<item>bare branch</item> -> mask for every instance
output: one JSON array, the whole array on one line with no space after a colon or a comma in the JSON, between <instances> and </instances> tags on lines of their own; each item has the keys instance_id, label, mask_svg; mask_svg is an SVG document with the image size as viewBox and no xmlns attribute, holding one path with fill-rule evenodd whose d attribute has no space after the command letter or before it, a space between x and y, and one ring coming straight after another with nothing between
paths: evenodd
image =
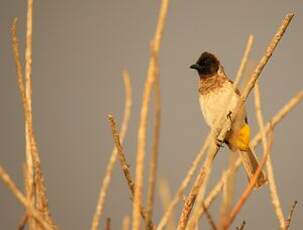
<instances>
[{"instance_id":1,"label":"bare branch","mask_svg":"<svg viewBox=\"0 0 303 230\"><path fill-rule=\"evenodd\" d=\"M102 182L98 200L95 212L92 223L91 229L93 230L97 230L99 227L100 219L103 213L103 210L106 196L109 186L114 167L117 157L118 152L116 147L114 147L106 169L105 175ZM121 139L121 143L123 143L128 126L129 119L130 119L132 103L132 89L129 74L127 70L123 71L123 76L125 92L125 102L123 119L121 127L120 135Z\"/></svg>"},{"instance_id":2,"label":"bare branch","mask_svg":"<svg viewBox=\"0 0 303 230\"><path fill-rule=\"evenodd\" d=\"M32 70L31 66L32 62L32 16L33 4L33 0L27 0L27 16L26 33L26 37L25 60L25 82L24 86L25 90L25 99L27 102L27 107L28 113L26 114L27 118L25 124L25 128L26 150L26 159L28 170L27 174L28 176L28 187L30 190L26 192L29 200L34 205L34 198L30 196L32 188L33 181L34 177L33 160L33 153L31 141L31 135L32 113L32 103L31 99L32 91L32 87L31 76Z\"/></svg>"},{"instance_id":3,"label":"bare branch","mask_svg":"<svg viewBox=\"0 0 303 230\"><path fill-rule=\"evenodd\" d=\"M14 195L27 210L28 213L46 230L54 230L55 228L47 223L43 216L38 212L28 200L17 187L5 170L0 166L0 178L3 182L10 190Z\"/></svg>"},{"instance_id":4,"label":"bare branch","mask_svg":"<svg viewBox=\"0 0 303 230\"><path fill-rule=\"evenodd\" d=\"M137 139L137 144L136 167L136 175L135 179L136 183L133 205L133 230L140 230L140 209L142 201L143 180L144 176L144 163L146 143L146 134L147 124L148 108L150 96L155 79L155 66L156 62L155 57L157 57L160 49L160 44L164 28L165 20L167 15L168 5L169 0L162 0L158 21L155 34L152 43L153 51L149 63L146 80L144 88L142 105L141 108L139 125Z\"/></svg>"},{"instance_id":5,"label":"bare branch","mask_svg":"<svg viewBox=\"0 0 303 230\"><path fill-rule=\"evenodd\" d=\"M116 127L116 123L112 115L108 115L108 120L109 120L112 131L113 138L117 149L121 167L127 182L130 191L133 199L134 196L135 186L135 185L131 176L129 165L127 162L125 155L120 139L119 134ZM145 221L146 223L146 212L143 207L144 206L140 206L140 213L142 217Z\"/></svg>"},{"instance_id":6,"label":"bare branch","mask_svg":"<svg viewBox=\"0 0 303 230\"><path fill-rule=\"evenodd\" d=\"M241 78L242 78L245 67L246 67L249 55L250 54L254 39L254 37L253 35L249 35L246 45L246 47L238 69L234 83L234 84L236 87L239 83Z\"/></svg>"},{"instance_id":7,"label":"bare branch","mask_svg":"<svg viewBox=\"0 0 303 230\"><path fill-rule=\"evenodd\" d=\"M158 186L160 198L162 202L163 206L163 209L166 210L171 201L171 191L168 183L167 180L162 179L160 178L159 182L159 186ZM175 216L173 212L169 219L166 228L169 230L174 230L176 229L175 222Z\"/></svg>"},{"instance_id":8,"label":"bare branch","mask_svg":"<svg viewBox=\"0 0 303 230\"><path fill-rule=\"evenodd\" d=\"M217 230L218 229L213 219L204 203L202 205L204 210L207 217L207 219L209 223L213 230Z\"/></svg>"},{"instance_id":9,"label":"bare branch","mask_svg":"<svg viewBox=\"0 0 303 230\"><path fill-rule=\"evenodd\" d=\"M154 86L154 119L153 136L152 151L150 164L150 168L148 184L147 203L147 220L146 229L149 230L153 229L152 223L153 207L155 188L156 186L157 168L159 149L160 128L161 110L160 90L159 73L158 55L154 52L154 48L152 46L151 48L154 56L155 64L154 68L155 74L154 72L155 77Z\"/></svg>"},{"instance_id":10,"label":"bare branch","mask_svg":"<svg viewBox=\"0 0 303 230\"><path fill-rule=\"evenodd\" d=\"M280 223L280 228L283 229L285 228L285 220L281 206L275 181L271 159L270 155L269 155L266 163L270 192L272 203L275 210L275 213ZM257 119L261 133L264 153L265 151L266 153L268 144L267 143L267 139L264 125L264 121L261 108L261 104L260 91L258 81L255 86L255 91L254 89L255 95L255 106L257 117Z\"/></svg>"},{"instance_id":11,"label":"bare branch","mask_svg":"<svg viewBox=\"0 0 303 230\"><path fill-rule=\"evenodd\" d=\"M25 82L24 82L21 62L20 60L19 43L17 35L17 18L14 19L11 31L12 31L12 45L15 63L16 65L18 81L18 85L23 105L25 122L26 148L26 170L25 185L27 197L33 205L36 197L36 204L37 208L44 216L48 223L54 225L53 221L50 214L48 206L48 202L46 194L46 190L43 173L42 172L40 159L33 129L32 119L31 96L32 92L31 83L31 67L32 59L31 61L32 25L32 13L33 1L29 0L28 3L27 28L26 40L25 71ZM30 226L34 227L34 223L30 220ZM35 189L33 186L35 183Z\"/></svg>"},{"instance_id":12,"label":"bare branch","mask_svg":"<svg viewBox=\"0 0 303 230\"><path fill-rule=\"evenodd\" d=\"M281 109L279 111L271 120L265 127L265 131L267 134L270 129L270 123L273 127L277 124L300 102L303 98L303 90L299 92L292 98L291 98L289 102ZM252 146L256 146L259 141L260 143L261 137L262 139L261 133L260 131L253 139L251 142L251 143Z\"/></svg>"}]
</instances>

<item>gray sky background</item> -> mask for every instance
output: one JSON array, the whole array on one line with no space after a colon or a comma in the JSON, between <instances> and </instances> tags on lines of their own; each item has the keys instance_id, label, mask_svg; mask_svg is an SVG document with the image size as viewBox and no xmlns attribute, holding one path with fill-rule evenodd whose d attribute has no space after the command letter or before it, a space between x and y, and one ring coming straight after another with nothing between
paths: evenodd
<instances>
[{"instance_id":1,"label":"gray sky background","mask_svg":"<svg viewBox=\"0 0 303 230\"><path fill-rule=\"evenodd\" d=\"M113 113L120 125L124 104L124 91L121 73L124 67L130 71L134 92L134 105L125 144L125 149L134 174L137 128L142 94L149 54L149 43L155 29L160 1L96 1L34 1L33 38L33 119L44 172L51 211L57 224L63 229L89 229L106 165L113 147L110 129L106 117L108 113ZM171 1L160 56L160 76L162 100L162 120L159 165L159 175L169 181L171 189L175 191L190 165L208 132L208 128L202 118L198 101L197 89L198 77L189 67L198 57L202 51L212 51L219 57L228 75L234 79L249 33L256 35L250 65L256 64L285 14L293 10L297 14L261 77L262 106L266 120L276 113L286 102L302 88L303 3L299 0L289 1L181 1ZM18 29L23 51L26 14L26 1L0 0L0 163L23 189L22 165L24 161L24 125L21 102L16 83L16 72L11 51L10 28L14 16L19 17ZM302 102L275 130L272 158L283 210L286 216L294 199L299 201L291 229L299 229L303 225L302 138L302 108ZM253 193L235 221L234 228L246 219L246 229L278 229L278 223L272 208L268 188L263 188ZM113 229L118 229L125 214L131 215L131 204L128 191L119 167L116 167L106 202L102 225L105 217L112 217ZM0 182L0 229L15 229L23 213L23 208L4 185ZM210 185L214 184L226 166L229 152L224 148L216 158ZM240 195L247 181L242 168L237 175L236 196ZM252 95L247 106L253 134L257 132ZM156 223L162 214L162 207L157 194L155 218ZM217 220L219 201L210 210ZM150 146L149 142L146 161L149 160ZM209 227L204 218L202 226ZM258 148L259 156L262 149Z\"/></svg>"}]
</instances>

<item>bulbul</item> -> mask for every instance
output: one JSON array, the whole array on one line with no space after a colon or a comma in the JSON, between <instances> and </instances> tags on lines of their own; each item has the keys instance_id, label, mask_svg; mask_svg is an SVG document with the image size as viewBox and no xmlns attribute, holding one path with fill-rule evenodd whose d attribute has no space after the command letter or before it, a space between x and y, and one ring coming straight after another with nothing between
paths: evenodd
<instances>
[{"instance_id":1,"label":"bulbul","mask_svg":"<svg viewBox=\"0 0 303 230\"><path fill-rule=\"evenodd\" d=\"M236 107L240 97L240 92L238 89L234 90L233 83L226 75L222 66L216 56L207 52L203 52L196 63L190 66L190 68L195 69L198 73L200 79L199 82L199 100L202 113L207 124L213 130L217 124L217 120L223 115L228 117L231 115L231 111ZM251 180L259 165L258 161L255 155L252 151L249 145L250 131L244 106L237 114L234 121L231 125L230 129L227 133L224 141L232 151L239 153L243 165L249 180ZM255 186L259 187L266 182L266 178L263 172L261 172L258 177ZM218 130L214 131L218 133Z\"/></svg>"}]
</instances>

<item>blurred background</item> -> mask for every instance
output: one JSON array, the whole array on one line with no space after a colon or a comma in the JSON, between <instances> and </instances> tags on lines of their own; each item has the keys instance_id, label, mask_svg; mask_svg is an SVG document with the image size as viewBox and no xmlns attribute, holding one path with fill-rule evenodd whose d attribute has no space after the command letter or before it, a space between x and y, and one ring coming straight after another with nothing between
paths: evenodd
<instances>
[{"instance_id":1,"label":"blurred background","mask_svg":"<svg viewBox=\"0 0 303 230\"><path fill-rule=\"evenodd\" d=\"M129 70L133 87L133 108L129 128L125 142L125 150L134 176L138 118L149 55L149 44L155 30L160 1L96 1L66 1L34 1L33 32L33 120L42 162L51 212L60 229L89 229L95 209L101 182L113 147L111 132L107 120L107 114L112 113L120 124L124 106L124 88L121 73L124 68ZM197 74L188 68L196 60L201 52L206 50L215 53L220 59L228 75L233 79L239 65L249 33L253 34L255 39L247 72L256 64L286 13L295 11L296 15L261 77L262 106L266 120L270 119L292 96L302 89L303 81L302 71L303 5L300 0L288 1L277 0L265 1L189 1L171 1L160 53L160 74L162 109L159 166L158 177L167 180L172 191L176 191L209 130L202 118L199 105L197 89L198 79ZM16 82L16 73L11 47L10 29L14 16L18 17L18 32L23 53L26 16L26 1L0 0L0 163L23 190L23 178L22 165L25 159L24 124L21 101ZM303 225L303 212L302 151L303 107L302 103L275 128L272 160L284 214L288 215L289 209L294 200L299 200L291 228L298 229ZM254 191L234 223L233 228L240 225L243 219L247 222L246 229L278 229L278 223L272 206L268 188ZM132 213L130 197L126 183L117 164L111 183L101 224L103 229L105 217L111 217L113 229L119 229L123 217ZM24 210L8 189L0 182L0 229L16 229ZM217 156L208 189L212 187L227 166L229 151L225 147ZM247 107L253 134L258 132L252 96L250 96ZM237 173L236 196L240 195L247 183L243 168ZM154 218L156 223L162 215L163 210L157 191ZM218 219L220 198L209 211ZM148 175L148 165L151 147L149 142L147 148L145 183ZM210 228L204 217L201 224L206 230ZM150 118L148 136L150 141L152 122ZM258 156L263 151L257 148Z\"/></svg>"}]
</instances>

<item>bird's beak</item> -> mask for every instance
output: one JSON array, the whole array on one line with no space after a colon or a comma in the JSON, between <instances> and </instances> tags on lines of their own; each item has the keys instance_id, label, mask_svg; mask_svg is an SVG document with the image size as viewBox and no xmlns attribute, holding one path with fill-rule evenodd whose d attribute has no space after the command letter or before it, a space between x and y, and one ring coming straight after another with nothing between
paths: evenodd
<instances>
[{"instance_id":1,"label":"bird's beak","mask_svg":"<svg viewBox=\"0 0 303 230\"><path fill-rule=\"evenodd\" d=\"M200 70L201 69L200 65L196 64L194 64L190 66L191 69Z\"/></svg>"}]
</instances>

